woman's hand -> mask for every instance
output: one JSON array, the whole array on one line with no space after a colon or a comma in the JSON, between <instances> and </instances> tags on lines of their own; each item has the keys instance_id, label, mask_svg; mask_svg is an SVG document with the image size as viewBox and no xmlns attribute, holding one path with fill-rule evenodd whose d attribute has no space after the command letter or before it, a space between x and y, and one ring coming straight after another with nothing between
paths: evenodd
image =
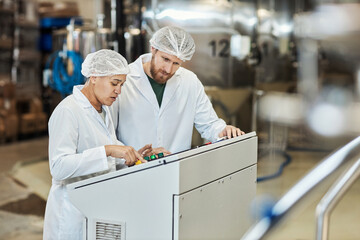
<instances>
[{"instance_id":1,"label":"woman's hand","mask_svg":"<svg viewBox=\"0 0 360 240\"><path fill-rule=\"evenodd\" d=\"M125 163L127 166L131 166L133 165L139 160L143 162L147 162L143 158L134 148L130 146L110 145L106 145L105 148L106 154L107 156L111 156L117 158L121 158L125 159Z\"/></svg>"}]
</instances>

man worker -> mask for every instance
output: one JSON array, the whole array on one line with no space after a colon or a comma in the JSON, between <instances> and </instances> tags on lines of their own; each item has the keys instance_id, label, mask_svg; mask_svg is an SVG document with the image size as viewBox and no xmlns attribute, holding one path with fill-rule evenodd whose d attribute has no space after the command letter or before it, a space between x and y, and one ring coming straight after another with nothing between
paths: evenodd
<instances>
[{"instance_id":1,"label":"man worker","mask_svg":"<svg viewBox=\"0 0 360 240\"><path fill-rule=\"evenodd\" d=\"M134 62L129 65L130 71L123 91L116 103L112 105L112 114L117 136L120 141L137 149L146 144L151 143L155 154L161 152L168 154L190 149L194 125L201 137L213 142L220 138L227 136L229 138L245 134L240 129L230 125L226 125L225 121L219 118L214 110L201 82L193 72L182 67L182 63L191 59L195 51L195 42L189 33L179 27L167 26L156 31L150 41L151 53L142 55Z\"/></svg>"}]
</instances>

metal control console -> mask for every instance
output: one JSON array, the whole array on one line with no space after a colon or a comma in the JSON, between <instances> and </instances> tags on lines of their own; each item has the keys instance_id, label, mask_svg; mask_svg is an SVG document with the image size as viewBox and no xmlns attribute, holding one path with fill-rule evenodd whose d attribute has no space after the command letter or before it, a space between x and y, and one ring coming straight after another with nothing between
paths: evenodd
<instances>
[{"instance_id":1,"label":"metal control console","mask_svg":"<svg viewBox=\"0 0 360 240\"><path fill-rule=\"evenodd\" d=\"M197 148L175 154L128 168L72 183L67 185L67 188L71 202L87 217L84 226L84 239L108 239L133 240L152 239L156 240L201 239L240 239L251 224L250 205L256 194L257 139L256 133L252 132L238 137L217 142Z\"/></svg>"}]
</instances>

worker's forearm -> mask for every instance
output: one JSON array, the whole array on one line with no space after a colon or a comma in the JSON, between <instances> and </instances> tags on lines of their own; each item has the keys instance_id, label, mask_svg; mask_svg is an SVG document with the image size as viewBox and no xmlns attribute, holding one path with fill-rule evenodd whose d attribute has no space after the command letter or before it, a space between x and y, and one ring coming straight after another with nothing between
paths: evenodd
<instances>
[{"instance_id":1,"label":"worker's forearm","mask_svg":"<svg viewBox=\"0 0 360 240\"><path fill-rule=\"evenodd\" d=\"M112 145L106 145L104 146L106 155L108 158L108 156L112 156L113 154L113 150L114 146Z\"/></svg>"}]
</instances>

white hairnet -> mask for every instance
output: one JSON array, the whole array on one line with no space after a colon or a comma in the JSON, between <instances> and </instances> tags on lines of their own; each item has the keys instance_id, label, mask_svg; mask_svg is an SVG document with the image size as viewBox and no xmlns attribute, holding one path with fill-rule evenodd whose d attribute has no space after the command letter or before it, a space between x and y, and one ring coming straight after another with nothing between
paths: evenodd
<instances>
[{"instance_id":1,"label":"white hairnet","mask_svg":"<svg viewBox=\"0 0 360 240\"><path fill-rule=\"evenodd\" d=\"M195 52L195 45L194 41L192 37L189 33L182 29L177 27L172 26L168 26L162 28L155 32L155 33L150 40L150 45L156 49L169 54L174 55L183 61L190 60Z\"/></svg>"},{"instance_id":2,"label":"white hairnet","mask_svg":"<svg viewBox=\"0 0 360 240\"><path fill-rule=\"evenodd\" d=\"M85 59L82 65L81 73L87 78L91 76L109 76L123 74L129 74L129 69L128 64L125 58L117 52L112 50L107 49L104 49L88 54Z\"/></svg>"}]
</instances>

